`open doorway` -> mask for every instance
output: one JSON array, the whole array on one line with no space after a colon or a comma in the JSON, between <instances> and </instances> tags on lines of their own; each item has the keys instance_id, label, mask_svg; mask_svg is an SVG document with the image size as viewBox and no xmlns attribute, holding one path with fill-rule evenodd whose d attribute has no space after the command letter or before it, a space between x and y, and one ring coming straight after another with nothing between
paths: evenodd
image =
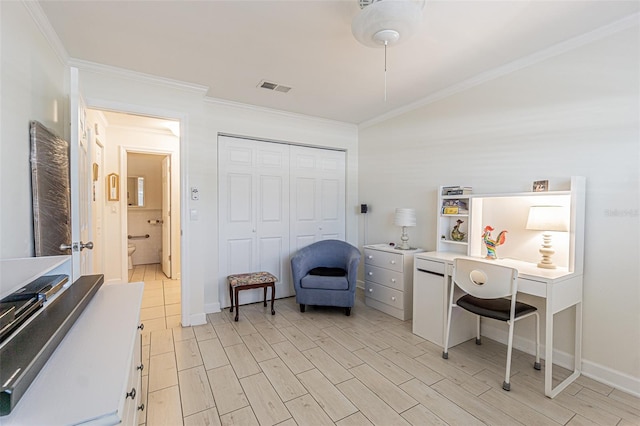
<instances>
[{"instance_id":1,"label":"open doorway","mask_svg":"<svg viewBox=\"0 0 640 426\"><path fill-rule=\"evenodd\" d=\"M126 196L127 202L127 228L129 281L132 277L134 266L145 265L159 265L159 269L167 278L178 279L180 267L172 255L174 242L171 234L173 218L171 214L173 209L171 192L171 154L166 154L139 152L134 152L127 150Z\"/></svg>"},{"instance_id":2,"label":"open doorway","mask_svg":"<svg viewBox=\"0 0 640 426\"><path fill-rule=\"evenodd\" d=\"M148 289L170 287L172 310L171 320L166 308L149 310L166 313L166 318L145 318L145 326L158 322L158 328L173 327L181 323L181 241L180 150L179 121L119 112L100 110L91 110L89 116L95 120L92 124L102 146L102 175L117 175L119 180L118 197L104 197L101 221L94 222L102 227L96 233L103 235L103 257L101 261L106 282L126 282L145 281L145 295ZM160 300L168 300L166 293Z\"/></svg>"}]
</instances>

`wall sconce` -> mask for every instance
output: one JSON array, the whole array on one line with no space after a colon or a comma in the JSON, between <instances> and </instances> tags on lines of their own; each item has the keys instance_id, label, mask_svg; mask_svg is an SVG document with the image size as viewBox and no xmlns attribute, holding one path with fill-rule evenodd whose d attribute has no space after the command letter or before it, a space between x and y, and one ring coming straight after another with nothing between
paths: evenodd
<instances>
[{"instance_id":1,"label":"wall sconce","mask_svg":"<svg viewBox=\"0 0 640 426\"><path fill-rule=\"evenodd\" d=\"M396 249L405 250L410 250L411 248L408 243L409 238L406 232L406 227L411 227L416 226L416 214L414 209L408 208L396 208L395 214L394 225L402 227L402 232L401 239L402 243L397 246L396 245Z\"/></svg>"},{"instance_id":2,"label":"wall sconce","mask_svg":"<svg viewBox=\"0 0 640 426\"><path fill-rule=\"evenodd\" d=\"M543 231L543 244L539 251L542 255L542 260L536 265L540 268L551 269L555 269L556 267L551 258L555 251L552 247L551 241L552 231L565 232L569 231L568 222L568 216L565 208L558 206L531 206L529 212L526 229L531 230Z\"/></svg>"}]
</instances>

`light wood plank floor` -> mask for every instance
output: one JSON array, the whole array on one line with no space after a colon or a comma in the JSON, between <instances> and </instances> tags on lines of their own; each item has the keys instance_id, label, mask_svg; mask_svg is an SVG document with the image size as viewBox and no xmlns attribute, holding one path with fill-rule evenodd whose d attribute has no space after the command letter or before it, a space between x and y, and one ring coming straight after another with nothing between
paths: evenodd
<instances>
[{"instance_id":1,"label":"light wood plank floor","mask_svg":"<svg viewBox=\"0 0 640 426\"><path fill-rule=\"evenodd\" d=\"M448 361L441 358L441 348L411 333L411 321L400 321L364 305L361 290L350 318L345 316L342 309L308 307L304 314L300 313L294 298L276 300L274 316L260 303L240 307L240 321L236 323L228 311L207 315L207 325L180 328L180 282L166 279L156 265L147 265L131 270L130 281L145 281L141 318L145 325L143 337L143 401L146 408L140 417L140 424L155 425L426 425L640 425L640 400L583 376L552 401L543 394L543 371L532 369L533 356L515 350L513 355L511 392L502 391L506 346L485 338L480 347L472 340L450 349ZM558 379L569 374L556 366Z\"/></svg>"}]
</instances>

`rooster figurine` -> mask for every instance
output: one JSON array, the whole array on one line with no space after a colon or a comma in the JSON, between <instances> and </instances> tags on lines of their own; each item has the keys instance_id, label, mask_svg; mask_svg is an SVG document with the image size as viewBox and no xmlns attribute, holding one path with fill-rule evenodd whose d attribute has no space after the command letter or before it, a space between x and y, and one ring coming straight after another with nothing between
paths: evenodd
<instances>
[{"instance_id":1,"label":"rooster figurine","mask_svg":"<svg viewBox=\"0 0 640 426\"><path fill-rule=\"evenodd\" d=\"M482 236L484 242L487 249L486 259L497 259L495 248L505 243L506 238L506 234L508 231L504 230L500 232L495 240L491 238L491 233L495 229L487 224L484 229Z\"/></svg>"}]
</instances>

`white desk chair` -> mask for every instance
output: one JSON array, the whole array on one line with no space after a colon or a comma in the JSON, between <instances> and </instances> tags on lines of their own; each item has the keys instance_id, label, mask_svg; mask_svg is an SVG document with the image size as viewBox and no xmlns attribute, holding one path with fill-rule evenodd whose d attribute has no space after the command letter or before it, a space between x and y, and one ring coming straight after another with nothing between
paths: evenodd
<instances>
[{"instance_id":1,"label":"white desk chair","mask_svg":"<svg viewBox=\"0 0 640 426\"><path fill-rule=\"evenodd\" d=\"M507 357L505 378L502 389L510 391L510 373L514 322L532 315L536 315L536 360L534 366L535 370L540 370L539 343L539 317L536 307L516 301L518 269L469 259L455 258L450 291L450 300L448 312L448 321L443 354L443 359L448 359L448 349L452 312L453 307L460 307L477 315L477 331L476 344L481 344L480 323L480 317L486 317L506 322L509 326ZM456 284L465 294L454 303L454 292Z\"/></svg>"}]
</instances>

